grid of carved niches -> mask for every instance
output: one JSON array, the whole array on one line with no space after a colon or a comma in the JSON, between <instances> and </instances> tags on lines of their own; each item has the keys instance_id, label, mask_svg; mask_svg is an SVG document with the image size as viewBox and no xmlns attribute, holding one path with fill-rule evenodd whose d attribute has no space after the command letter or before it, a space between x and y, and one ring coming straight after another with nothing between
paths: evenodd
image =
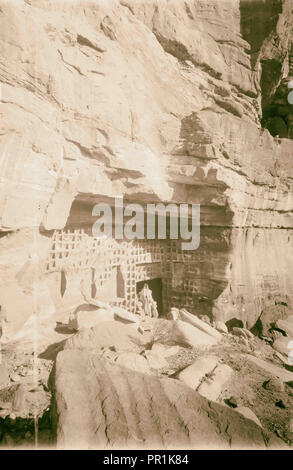
<instances>
[{"instance_id":1,"label":"grid of carved niches","mask_svg":"<svg viewBox=\"0 0 293 470\"><path fill-rule=\"evenodd\" d=\"M103 264L105 264L111 253L111 258L114 263L117 250L116 247L117 243L113 240L105 239L96 239L87 235L83 230L74 230L73 232L67 231L55 231L53 235L52 243L46 268L46 272L58 271L65 268L69 270L83 270L95 265L99 261Z\"/></svg>"},{"instance_id":2,"label":"grid of carved niches","mask_svg":"<svg viewBox=\"0 0 293 470\"><path fill-rule=\"evenodd\" d=\"M96 239L88 234L83 230L77 229L73 231L55 231L53 235L52 244L47 263L46 272L60 271L64 269L67 271L73 271L81 274L83 270L94 269L95 277L94 282L96 286L97 293L102 290L104 286L111 278L119 266L125 282L124 299L119 299L113 300L112 304L117 304L126 308L131 311L136 312L136 283L140 281L157 277L161 277L168 274L170 270L166 262L169 257L170 249L169 242L162 240L149 240L117 241L113 239Z\"/></svg>"},{"instance_id":3,"label":"grid of carved niches","mask_svg":"<svg viewBox=\"0 0 293 470\"><path fill-rule=\"evenodd\" d=\"M58 271L65 268L71 270L80 270L87 269L98 264L110 266L118 265L124 263L128 264L147 263L154 263L162 261L166 256L168 242L164 241L149 240L117 241L113 239L97 239L89 235L83 230L77 230L71 231L54 231L52 243L46 268L46 272Z\"/></svg>"}]
</instances>

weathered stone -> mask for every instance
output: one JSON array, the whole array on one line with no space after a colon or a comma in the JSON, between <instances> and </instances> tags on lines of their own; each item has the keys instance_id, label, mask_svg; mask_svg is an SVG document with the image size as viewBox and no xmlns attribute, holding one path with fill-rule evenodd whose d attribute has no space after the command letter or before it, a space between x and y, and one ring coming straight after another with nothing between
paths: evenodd
<instances>
[{"instance_id":1,"label":"weathered stone","mask_svg":"<svg viewBox=\"0 0 293 470\"><path fill-rule=\"evenodd\" d=\"M221 338L221 336L216 337L216 335L211 335L196 327L183 321L178 320L175 325L175 329L181 336L183 341L190 346L195 348L199 346L210 346L217 343Z\"/></svg>"},{"instance_id":2,"label":"weathered stone","mask_svg":"<svg viewBox=\"0 0 293 470\"><path fill-rule=\"evenodd\" d=\"M178 374L178 379L180 380L193 389L196 390L199 386L204 377L212 373L216 367L218 363L218 358L211 356L205 356L198 359L191 365L186 368Z\"/></svg>"},{"instance_id":3,"label":"weathered stone","mask_svg":"<svg viewBox=\"0 0 293 470\"><path fill-rule=\"evenodd\" d=\"M238 340L239 344L245 345L244 346L247 348L247 352L250 352L249 346L249 342L247 338L242 336L240 336Z\"/></svg>"},{"instance_id":4,"label":"weathered stone","mask_svg":"<svg viewBox=\"0 0 293 470\"><path fill-rule=\"evenodd\" d=\"M125 309L118 307L113 307L114 316L121 320L123 320L128 323L128 322L137 324L139 321L139 317L134 314L130 312Z\"/></svg>"},{"instance_id":5,"label":"weathered stone","mask_svg":"<svg viewBox=\"0 0 293 470\"><path fill-rule=\"evenodd\" d=\"M124 353L120 354L116 360L116 363L121 366L132 370L138 372L146 374L150 374L150 369L148 363L148 361L142 356L138 354L129 352L128 353Z\"/></svg>"},{"instance_id":6,"label":"weathered stone","mask_svg":"<svg viewBox=\"0 0 293 470\"><path fill-rule=\"evenodd\" d=\"M200 385L197 390L200 394L208 399L208 400L217 401L223 390L226 383L232 378L233 374L233 369L229 366L225 364L219 364L211 373L211 377L207 378Z\"/></svg>"},{"instance_id":7,"label":"weathered stone","mask_svg":"<svg viewBox=\"0 0 293 470\"><path fill-rule=\"evenodd\" d=\"M243 328L243 330L246 335L248 339L254 339L255 337L253 333L249 330L247 328Z\"/></svg>"},{"instance_id":8,"label":"weathered stone","mask_svg":"<svg viewBox=\"0 0 293 470\"><path fill-rule=\"evenodd\" d=\"M272 306L267 306L262 310L261 314L255 323L252 327L251 330L253 334L260 337L265 336L269 337L274 334L273 324L274 326L278 320L282 319L286 319L288 316L288 306L283 303L276 303L276 304Z\"/></svg>"},{"instance_id":9,"label":"weathered stone","mask_svg":"<svg viewBox=\"0 0 293 470\"><path fill-rule=\"evenodd\" d=\"M152 350L150 351L145 351L145 353L147 360L150 369L160 370L161 369L168 368L169 364L163 356L158 352Z\"/></svg>"},{"instance_id":10,"label":"weathered stone","mask_svg":"<svg viewBox=\"0 0 293 470\"><path fill-rule=\"evenodd\" d=\"M220 321L216 321L215 323L215 327L220 333L224 333L226 334L228 333L228 329L224 322Z\"/></svg>"},{"instance_id":11,"label":"weathered stone","mask_svg":"<svg viewBox=\"0 0 293 470\"><path fill-rule=\"evenodd\" d=\"M237 335L235 336L243 337L243 338L247 339L247 335L243 328L233 327L232 330L232 334Z\"/></svg>"},{"instance_id":12,"label":"weathered stone","mask_svg":"<svg viewBox=\"0 0 293 470\"><path fill-rule=\"evenodd\" d=\"M209 325L211 325L211 321L209 317L206 315L200 315L199 318L200 320Z\"/></svg>"},{"instance_id":13,"label":"weathered stone","mask_svg":"<svg viewBox=\"0 0 293 470\"><path fill-rule=\"evenodd\" d=\"M10 378L12 382L19 382L21 378L20 377L17 373L13 372L10 374Z\"/></svg>"},{"instance_id":14,"label":"weathered stone","mask_svg":"<svg viewBox=\"0 0 293 470\"><path fill-rule=\"evenodd\" d=\"M214 337L209 335L203 331L184 321L178 320L179 321L165 320L159 320L154 324L153 335L153 341L158 342L169 345L178 345L194 347L203 346L210 346L217 343L218 339Z\"/></svg>"},{"instance_id":15,"label":"weathered stone","mask_svg":"<svg viewBox=\"0 0 293 470\"><path fill-rule=\"evenodd\" d=\"M263 107L270 102L288 68L288 52L292 34L292 12L289 1L261 3L258 9L258 28L254 28L251 2L232 2L228 9L220 0L209 2L203 7L203 1L139 2L134 0L87 3L85 7L78 3L73 8L66 2L43 2L31 1L1 4L0 24L3 64L1 79L1 107L2 111L0 153L4 157L1 168L0 249L0 298L7 315L2 337L7 341L22 328L32 311L46 315L65 311L81 304L80 280L84 279L89 291L104 290L106 300L121 301L127 290L126 309L134 313L136 294L123 270L119 271L120 263L104 263L105 249L96 247L92 236L81 236L81 228L91 235L92 225L91 205L98 200L107 201L119 194L134 202L201 203L201 243L196 251L171 255L167 268L161 270L169 275L167 298L189 309L191 296L194 312L225 320L235 317L252 326L259 312L274 305L277 300L271 292L277 292L281 302L293 307L293 290L289 267L293 258L293 249L289 241L292 228L292 140L275 138L262 126ZM55 230L78 237L78 243L57 240ZM281 99L286 99L287 85L283 84ZM150 253L147 264L153 262L158 253ZM116 259L115 249L111 248L111 260ZM179 294L184 283L184 295Z\"/></svg>"},{"instance_id":16,"label":"weathered stone","mask_svg":"<svg viewBox=\"0 0 293 470\"><path fill-rule=\"evenodd\" d=\"M171 308L170 312L168 313L167 318L171 320L175 320L175 321L179 319L180 315L180 312L178 308Z\"/></svg>"},{"instance_id":17,"label":"weathered stone","mask_svg":"<svg viewBox=\"0 0 293 470\"><path fill-rule=\"evenodd\" d=\"M180 312L180 319L188 323L209 335L219 340L221 339L221 334L214 328L205 322L201 320L194 315L190 314L190 313L183 309L181 309Z\"/></svg>"},{"instance_id":18,"label":"weathered stone","mask_svg":"<svg viewBox=\"0 0 293 470\"><path fill-rule=\"evenodd\" d=\"M95 354L90 355L84 351L71 350L60 352L57 358L54 384L55 390L54 396L53 417L57 432L57 448L115 449L128 448L164 449L181 448L204 449L208 443L210 449L247 448L265 448L264 438L259 426L225 406L215 403L210 403L204 398L179 381L168 378L164 379L139 373L99 360Z\"/></svg>"},{"instance_id":19,"label":"weathered stone","mask_svg":"<svg viewBox=\"0 0 293 470\"><path fill-rule=\"evenodd\" d=\"M277 351L275 351L274 356L280 360L282 364L284 364L286 366L290 366L292 365L291 360L292 358L290 354L289 355L285 355L280 353Z\"/></svg>"},{"instance_id":20,"label":"weathered stone","mask_svg":"<svg viewBox=\"0 0 293 470\"><path fill-rule=\"evenodd\" d=\"M131 325L125 325L115 321L109 321L107 322L103 322L92 328L82 331L68 339L65 345L65 349L70 349L74 348L99 350L106 347L115 347L116 351L121 352L131 352L140 353L144 348L142 341L142 336L133 329Z\"/></svg>"},{"instance_id":21,"label":"weathered stone","mask_svg":"<svg viewBox=\"0 0 293 470\"><path fill-rule=\"evenodd\" d=\"M110 321L114 319L114 315L112 311L107 310L103 309L96 309L98 310L86 311L80 311L73 315L75 316L69 321L68 327L77 330L87 329L93 327L99 323L106 321Z\"/></svg>"}]
</instances>

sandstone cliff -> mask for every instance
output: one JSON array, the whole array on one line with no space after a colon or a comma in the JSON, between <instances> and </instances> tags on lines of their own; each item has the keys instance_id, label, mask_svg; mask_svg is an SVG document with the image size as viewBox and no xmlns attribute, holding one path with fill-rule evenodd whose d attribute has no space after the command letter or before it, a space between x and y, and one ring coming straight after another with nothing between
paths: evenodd
<instances>
[{"instance_id":1,"label":"sandstone cliff","mask_svg":"<svg viewBox=\"0 0 293 470\"><path fill-rule=\"evenodd\" d=\"M50 314L58 309L58 280L46 277L45 264L52 245L52 231L70 228L76 216L83 217L83 208L97 200L122 195L130 201L155 201L201 203L201 244L195 255L198 266L196 292L193 297L194 309L212 315L223 321L236 316L252 326L262 310L280 303L292 307L293 291L291 268L293 260L292 140L275 138L262 125L262 113L284 77L289 76L293 21L291 0L276 1L164 0L53 1L31 0L12 2L1 0L0 5L0 29L1 51L0 75L1 97L0 144L1 148L0 187L0 301L12 331L17 331L32 313Z\"/></svg>"}]
</instances>

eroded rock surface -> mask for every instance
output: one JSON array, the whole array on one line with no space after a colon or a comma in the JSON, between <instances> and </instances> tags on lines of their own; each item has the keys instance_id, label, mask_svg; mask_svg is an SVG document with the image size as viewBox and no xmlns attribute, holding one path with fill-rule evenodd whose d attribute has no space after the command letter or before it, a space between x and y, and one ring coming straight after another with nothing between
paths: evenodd
<instances>
[{"instance_id":1,"label":"eroded rock surface","mask_svg":"<svg viewBox=\"0 0 293 470\"><path fill-rule=\"evenodd\" d=\"M58 419L57 442L61 448L122 448L126 447L137 448L206 448L208 442L210 448L256 448L265 447L264 437L259 427L250 420L247 420L228 408L208 401L178 381L148 376L106 363L84 351L62 351L58 356L56 364L55 395L55 412Z\"/></svg>"},{"instance_id":2,"label":"eroded rock surface","mask_svg":"<svg viewBox=\"0 0 293 470\"><path fill-rule=\"evenodd\" d=\"M6 310L5 337L9 338L20 329L32 311L49 315L61 309L77 306L81 302L80 285L72 281L70 296L64 294L66 270L61 273L63 281L60 293L58 270L50 276L45 269L52 249L52 230L69 230L92 225L91 211L84 210L98 200L104 201L118 194L134 202L159 201L201 204L201 244L195 255L196 279L187 308L223 320L236 317L252 326L264 308L272 306L276 300L292 306L293 290L290 269L292 265L292 140L275 138L262 125L262 108L267 106L283 78L289 77L292 39L292 16L291 1L261 2L206 0L170 1L116 0L69 4L65 2L32 0L13 3L2 1L0 7L1 70L0 77L1 95L0 152L2 156L1 179L0 227L3 234L0 243L0 301ZM186 263L182 282L194 277L194 266ZM177 298L185 300L178 286Z\"/></svg>"}]
</instances>

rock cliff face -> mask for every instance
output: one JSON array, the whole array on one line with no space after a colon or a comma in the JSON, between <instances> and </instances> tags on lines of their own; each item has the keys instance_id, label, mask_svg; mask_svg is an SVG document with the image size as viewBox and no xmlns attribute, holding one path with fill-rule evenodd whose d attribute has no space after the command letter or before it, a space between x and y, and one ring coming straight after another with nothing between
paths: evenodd
<instances>
[{"instance_id":1,"label":"rock cliff face","mask_svg":"<svg viewBox=\"0 0 293 470\"><path fill-rule=\"evenodd\" d=\"M83 216L83 208L119 194L131 202L156 201L201 204L201 244L196 254L198 267L196 289L192 299L194 307L221 320L238 317L251 327L263 309L274 307L281 302L291 308L293 300L293 283L290 269L293 261L293 177L292 140L272 136L262 125L262 111L269 104L281 81L289 75L289 53L291 49L293 17L291 0L275 1L165 0L106 0L73 2L32 0L9 2L1 0L0 5L0 29L1 51L0 75L1 97L0 144L1 148L0 187L0 302L5 312L9 331L17 331L32 313L49 314L59 309L59 277L47 277L45 266L52 246L53 231L67 229L79 210L79 221Z\"/></svg>"}]
</instances>

